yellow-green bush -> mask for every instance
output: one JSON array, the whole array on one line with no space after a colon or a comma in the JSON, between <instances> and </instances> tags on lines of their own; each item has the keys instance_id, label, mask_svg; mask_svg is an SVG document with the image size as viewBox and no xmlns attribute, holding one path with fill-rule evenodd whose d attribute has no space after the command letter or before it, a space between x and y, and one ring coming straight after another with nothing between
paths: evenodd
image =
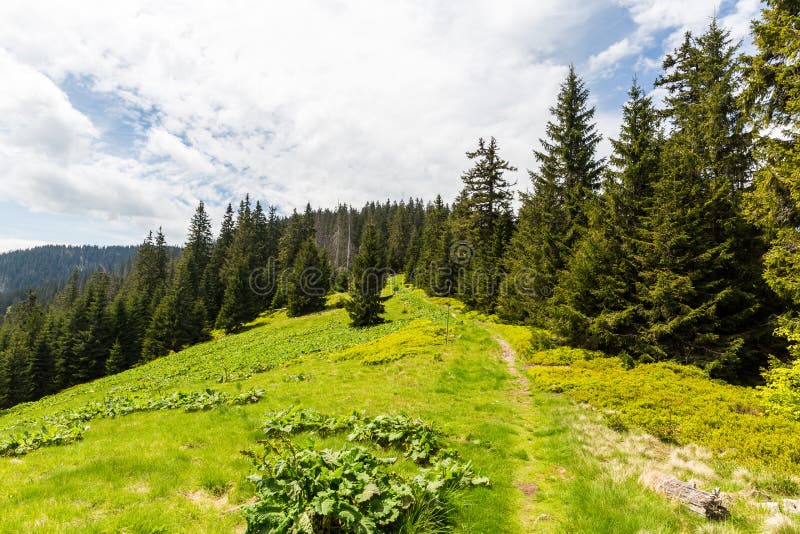
<instances>
[{"instance_id":1,"label":"yellow-green bush","mask_svg":"<svg viewBox=\"0 0 800 534\"><path fill-rule=\"evenodd\" d=\"M532 367L527 371L533 383L543 389L564 393L572 398L602 410L613 410L623 425L637 426L664 440L683 444L694 443L707 447L720 457L748 466L761 467L793 474L800 474L800 423L780 415L768 413L764 401L756 390L713 381L699 368L671 363L642 364L627 371L619 358L590 358L574 357L567 366L542 365ZM583 351L556 350L535 352L540 361L566 361Z\"/></svg>"},{"instance_id":2,"label":"yellow-green bush","mask_svg":"<svg viewBox=\"0 0 800 534\"><path fill-rule=\"evenodd\" d=\"M766 385L759 388L765 401L769 413L779 414L795 420L800 420L800 360L796 360L792 365L782 365L776 360L764 374Z\"/></svg>"},{"instance_id":3,"label":"yellow-green bush","mask_svg":"<svg viewBox=\"0 0 800 534\"><path fill-rule=\"evenodd\" d=\"M371 365L385 363L431 350L431 347L443 344L445 333L443 328L426 319L413 320L407 327L378 339L373 340L357 345L335 354L331 355L331 359L338 360L360 359L364 364Z\"/></svg>"},{"instance_id":4,"label":"yellow-green bush","mask_svg":"<svg viewBox=\"0 0 800 534\"><path fill-rule=\"evenodd\" d=\"M576 361L587 360L604 357L603 353L570 347L562 346L561 347L551 348L540 350L533 348L525 352L523 355L525 362L535 365L569 365Z\"/></svg>"},{"instance_id":5,"label":"yellow-green bush","mask_svg":"<svg viewBox=\"0 0 800 534\"><path fill-rule=\"evenodd\" d=\"M338 292L340 293L334 293L328 296L326 302L326 307L335 309L344 308L346 303L351 299L348 293Z\"/></svg>"}]
</instances>

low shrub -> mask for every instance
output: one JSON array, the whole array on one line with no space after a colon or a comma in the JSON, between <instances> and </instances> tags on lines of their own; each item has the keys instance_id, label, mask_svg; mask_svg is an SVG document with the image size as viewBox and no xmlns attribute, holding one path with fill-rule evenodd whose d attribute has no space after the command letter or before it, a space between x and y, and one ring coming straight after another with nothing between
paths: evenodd
<instances>
[{"instance_id":1,"label":"low shrub","mask_svg":"<svg viewBox=\"0 0 800 534\"><path fill-rule=\"evenodd\" d=\"M434 325L429 319L419 319L411 322L404 328L378 339L371 340L344 350L331 356L335 360L359 359L363 363L367 365L374 365L386 363L410 356L416 355L430 350L430 347L444 344L445 330L442 326Z\"/></svg>"},{"instance_id":2,"label":"low shrub","mask_svg":"<svg viewBox=\"0 0 800 534\"><path fill-rule=\"evenodd\" d=\"M693 443L704 446L726 460L755 468L763 468L800 476L800 422L792 420L768 405L756 389L730 385L713 380L700 368L669 362L641 364L627 370L619 358L609 357L586 359L583 352L572 349L535 352L537 361L549 363L528 368L527 372L533 384L544 390L563 393L579 402L585 402L600 410L612 410L616 415L612 423L638 427L667 442L683 444Z\"/></svg>"},{"instance_id":3,"label":"low shrub","mask_svg":"<svg viewBox=\"0 0 800 534\"><path fill-rule=\"evenodd\" d=\"M535 365L549 365L560 366L569 365L574 362L582 360L589 360L606 356L600 352L563 346L554 348L541 350L533 349L525 352L523 357L525 362Z\"/></svg>"},{"instance_id":4,"label":"low shrub","mask_svg":"<svg viewBox=\"0 0 800 534\"><path fill-rule=\"evenodd\" d=\"M346 303L351 300L350 294L343 292L338 293L334 293L328 296L326 302L326 307L336 309L341 309L345 307Z\"/></svg>"},{"instance_id":5,"label":"low shrub","mask_svg":"<svg viewBox=\"0 0 800 534\"><path fill-rule=\"evenodd\" d=\"M766 384L759 388L766 405L767 412L774 414L779 414L800 422L800 359L790 364L786 365L774 359L769 369L763 373Z\"/></svg>"}]
</instances>

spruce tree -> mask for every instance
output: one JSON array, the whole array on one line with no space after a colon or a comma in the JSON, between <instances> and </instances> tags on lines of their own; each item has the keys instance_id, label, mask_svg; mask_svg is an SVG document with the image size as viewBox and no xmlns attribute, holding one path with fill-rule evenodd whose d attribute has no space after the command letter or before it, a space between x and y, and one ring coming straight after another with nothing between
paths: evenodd
<instances>
[{"instance_id":1,"label":"spruce tree","mask_svg":"<svg viewBox=\"0 0 800 534\"><path fill-rule=\"evenodd\" d=\"M225 283L225 290L222 305L216 319L216 327L224 329L229 332L237 330L245 323L254 319L263 310L263 301L252 286L252 277L256 271L262 267L258 262L256 251L255 226L248 196L240 205L233 240L228 250L223 271L223 276Z\"/></svg>"},{"instance_id":2,"label":"spruce tree","mask_svg":"<svg viewBox=\"0 0 800 534\"><path fill-rule=\"evenodd\" d=\"M257 243L256 252L256 261L259 266L261 274L253 279L254 289L257 293L261 302L260 308L269 308L275 298L276 284L278 275L276 270L279 246L278 247L281 229L275 206L270 206L266 215L259 215L260 206L257 202L255 213L256 226L255 230Z\"/></svg>"},{"instance_id":3,"label":"spruce tree","mask_svg":"<svg viewBox=\"0 0 800 534\"><path fill-rule=\"evenodd\" d=\"M426 291L429 295L440 296L448 296L453 292L452 272L449 255L450 245L450 235L448 222L449 216L449 209L439 194L434 202L427 205L423 228L419 256L414 269L414 284Z\"/></svg>"},{"instance_id":4,"label":"spruce tree","mask_svg":"<svg viewBox=\"0 0 800 534\"><path fill-rule=\"evenodd\" d=\"M0 355L0 404L4 407L9 407L28 400L27 395L29 381L26 374L27 370L27 355L25 351L15 347L10 347Z\"/></svg>"},{"instance_id":5,"label":"spruce tree","mask_svg":"<svg viewBox=\"0 0 800 534\"><path fill-rule=\"evenodd\" d=\"M562 198L565 221L564 246L568 250L579 240L588 225L587 202L593 199L599 187L604 167L604 161L596 157L597 146L603 137L596 131L594 120L595 108L588 105L589 92L571 65L566 79L562 84L556 105L550 109L553 119L546 125L546 138L539 141L543 149L534 153L540 168L534 176L544 182L552 181L558 185Z\"/></svg>"},{"instance_id":6,"label":"spruce tree","mask_svg":"<svg viewBox=\"0 0 800 534\"><path fill-rule=\"evenodd\" d=\"M163 233L160 228L154 239L152 231L139 248L135 257L133 271L126 281L124 291L131 329L136 335L133 344L134 359L138 359L146 331L150 324L154 312L167 291L170 259Z\"/></svg>"},{"instance_id":7,"label":"spruce tree","mask_svg":"<svg viewBox=\"0 0 800 534\"><path fill-rule=\"evenodd\" d=\"M596 158L596 150L601 138L593 121L595 109L588 104L589 92L571 65L568 74L561 86L556 105L550 108L552 118L546 126L546 139L539 139L543 150L533 151L540 168L529 172L534 192L521 195L522 205L519 212L517 230L511 240L504 261L507 275L502 288L498 312L507 319L532 324L542 324L548 316L547 304L558 281L559 272L564 268L574 246L584 235L588 226L588 216L604 168L602 160Z\"/></svg>"},{"instance_id":8,"label":"spruce tree","mask_svg":"<svg viewBox=\"0 0 800 534\"><path fill-rule=\"evenodd\" d=\"M131 331L132 325L129 317L129 313L124 299L119 296L113 302L111 310L111 319L114 342L110 351L108 360L106 362L106 374L113 374L124 371L136 363L138 354L136 352L136 335Z\"/></svg>"},{"instance_id":9,"label":"spruce tree","mask_svg":"<svg viewBox=\"0 0 800 534\"><path fill-rule=\"evenodd\" d=\"M325 296L328 290L330 275L330 268L325 259L326 253L319 250L313 237L309 237L301 246L296 256L294 266L288 280L287 293L288 316L298 316L323 310L325 306Z\"/></svg>"},{"instance_id":10,"label":"spruce tree","mask_svg":"<svg viewBox=\"0 0 800 534\"><path fill-rule=\"evenodd\" d=\"M502 275L500 262L513 228L513 218L511 208L513 196L510 183L505 176L505 172L513 172L517 169L500 157L496 140L493 136L487 144L481 137L475 151L467 152L467 158L475 162L474 166L462 175L464 186L454 205L450 222L454 241L458 242L453 251L457 257L451 259L457 266L457 292L467 305L485 311L493 311Z\"/></svg>"},{"instance_id":11,"label":"spruce tree","mask_svg":"<svg viewBox=\"0 0 800 534\"><path fill-rule=\"evenodd\" d=\"M190 222L187 240L181 258L186 266L185 279L181 281L187 285L188 294L193 300L203 297L203 277L211 258L213 242L211 222L205 210L204 204L201 200Z\"/></svg>"},{"instance_id":12,"label":"spruce tree","mask_svg":"<svg viewBox=\"0 0 800 534\"><path fill-rule=\"evenodd\" d=\"M741 184L745 181L750 160L748 135L735 102L740 90L739 68L735 61L736 46L731 44L727 33L714 20L705 34L696 38L688 33L681 46L664 60L665 73L656 83L667 90L665 114L674 126L662 152L662 176L655 186L657 202L651 217L651 238L643 269L644 290L641 295L650 326L643 336L652 356L663 359L670 358L707 367L714 376L735 380L753 373L764 361L763 351L754 344L757 334L769 334L765 316L761 314L760 251L756 232L741 217Z\"/></svg>"},{"instance_id":13,"label":"spruce tree","mask_svg":"<svg viewBox=\"0 0 800 534\"><path fill-rule=\"evenodd\" d=\"M351 299L345 304L353 326L359 327L374 325L383 322L381 315L384 311L381 294L385 281L386 270L385 265L385 255L380 246L380 240L378 228L374 223L368 223L362 234L358 253L355 258L353 263L350 292Z\"/></svg>"},{"instance_id":14,"label":"spruce tree","mask_svg":"<svg viewBox=\"0 0 800 534\"><path fill-rule=\"evenodd\" d=\"M127 369L127 359L119 340L115 340L109 352L109 357L106 362L105 369L106 374L109 375L115 374L123 371Z\"/></svg>"},{"instance_id":15,"label":"spruce tree","mask_svg":"<svg viewBox=\"0 0 800 534\"><path fill-rule=\"evenodd\" d=\"M602 197L596 201L590 213L589 230L578 243L560 275L554 296L554 309L549 322L570 344L615 353L625 350L636 353L643 315L637 292L643 249L642 243L647 237L646 221L654 202L653 187L658 178L661 139L658 112L635 80L623 109L623 119L619 139L611 141L614 151L610 159L613 169L607 176Z\"/></svg>"},{"instance_id":16,"label":"spruce tree","mask_svg":"<svg viewBox=\"0 0 800 534\"><path fill-rule=\"evenodd\" d=\"M3 338L0 353L0 401L6 406L39 398L39 393L49 387L48 380L53 376L48 354L41 345L45 317L35 293L29 292L26 299L12 306L5 315L3 326Z\"/></svg>"},{"instance_id":17,"label":"spruce tree","mask_svg":"<svg viewBox=\"0 0 800 534\"><path fill-rule=\"evenodd\" d=\"M205 211L204 205L201 201L191 220L186 244L176 267L171 285L162 298L147 330L144 350L146 359L151 359L192 344L208 339L209 334L204 277L211 262L212 246L211 223Z\"/></svg>"},{"instance_id":18,"label":"spruce tree","mask_svg":"<svg viewBox=\"0 0 800 534\"><path fill-rule=\"evenodd\" d=\"M405 202L403 200L398 204L393 204L389 214L387 248L387 265L393 272L400 272L405 265L408 246L409 232L408 217Z\"/></svg>"},{"instance_id":19,"label":"spruce tree","mask_svg":"<svg viewBox=\"0 0 800 534\"><path fill-rule=\"evenodd\" d=\"M230 202L225 212L218 237L213 244L210 258L205 270L202 281L204 290L205 307L210 321L216 318L222 305L225 289L225 282L223 273L226 257L234 236L234 213Z\"/></svg>"},{"instance_id":20,"label":"spruce tree","mask_svg":"<svg viewBox=\"0 0 800 534\"><path fill-rule=\"evenodd\" d=\"M114 341L111 320L109 316L110 290L110 278L106 273L98 272L91 276L79 307L81 315L79 322L83 322L85 328L75 331L76 341L76 348L74 353L77 359L76 374L77 382L83 382L98 378L105 374L105 364L108 358L111 347Z\"/></svg>"},{"instance_id":21,"label":"spruce tree","mask_svg":"<svg viewBox=\"0 0 800 534\"><path fill-rule=\"evenodd\" d=\"M426 212L422 202L419 198L415 200L409 199L408 220L409 231L408 246L406 252L406 259L403 269L406 274L406 283L415 283L416 269L420 256L423 243L423 233Z\"/></svg>"},{"instance_id":22,"label":"spruce tree","mask_svg":"<svg viewBox=\"0 0 800 534\"><path fill-rule=\"evenodd\" d=\"M293 269L296 256L307 239L315 236L313 213L309 203L303 214L298 214L295 210L289 218L286 229L279 241L277 261L275 266L276 278L276 288L272 304L273 309L285 306L287 302L287 283Z\"/></svg>"},{"instance_id":23,"label":"spruce tree","mask_svg":"<svg viewBox=\"0 0 800 534\"><path fill-rule=\"evenodd\" d=\"M52 344L56 334L53 321L47 314L43 313L42 325L37 336L34 337L34 345L27 363L26 373L28 377L28 387L27 396L29 400L35 400L56 392L55 375L55 355Z\"/></svg>"},{"instance_id":24,"label":"spruce tree","mask_svg":"<svg viewBox=\"0 0 800 534\"><path fill-rule=\"evenodd\" d=\"M797 67L797 61L800 56L800 5L796 2L777 0L766 0L761 19L753 24L753 35L757 53L748 59L746 100L755 131L759 134L756 145L759 167L754 177L753 189L748 199L748 216L765 230L770 247L764 258L765 269L764 278L774 292L787 303L787 310L780 315L778 333L789 341L792 358L800 358L800 72Z\"/></svg>"},{"instance_id":25,"label":"spruce tree","mask_svg":"<svg viewBox=\"0 0 800 534\"><path fill-rule=\"evenodd\" d=\"M147 328L143 337L141 356L144 361L149 361L165 355L174 347L174 338L173 333L178 327L178 321L175 312L176 309L174 293L171 292L164 296L152 315L152 318Z\"/></svg>"}]
</instances>

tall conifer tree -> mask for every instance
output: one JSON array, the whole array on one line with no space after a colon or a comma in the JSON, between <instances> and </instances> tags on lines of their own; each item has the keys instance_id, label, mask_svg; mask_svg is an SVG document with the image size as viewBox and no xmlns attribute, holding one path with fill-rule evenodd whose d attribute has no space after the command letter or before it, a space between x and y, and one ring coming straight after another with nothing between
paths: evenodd
<instances>
[{"instance_id":1,"label":"tall conifer tree","mask_svg":"<svg viewBox=\"0 0 800 534\"><path fill-rule=\"evenodd\" d=\"M500 262L513 228L513 218L511 207L513 196L510 183L504 174L518 170L499 156L499 147L493 136L488 143L481 138L476 149L466 154L475 164L461 176L464 186L454 205L451 226L454 240L459 242L453 249L454 257L450 259L457 265L457 290L460 296L469 306L486 311L493 311L502 277Z\"/></svg>"},{"instance_id":2,"label":"tall conifer tree","mask_svg":"<svg viewBox=\"0 0 800 534\"><path fill-rule=\"evenodd\" d=\"M664 60L665 73L656 83L667 90L665 113L674 127L662 153L662 176L654 189L659 200L652 214L652 237L644 268L645 291L642 296L650 326L644 337L654 356L706 366L716 376L734 379L758 368L764 361L752 341L767 325L758 296L761 292L758 237L741 216L741 188L745 182L750 162L749 139L736 101L740 88L740 72L735 60L737 47L731 44L728 34L714 20L704 35L697 37L687 34L681 46Z\"/></svg>"},{"instance_id":3,"label":"tall conifer tree","mask_svg":"<svg viewBox=\"0 0 800 534\"><path fill-rule=\"evenodd\" d=\"M229 202L225 213L218 236L212 247L211 255L203 276L203 285L205 297L205 306L210 322L216 318L222 305L225 289L225 281L223 274L226 256L233 240L235 227L234 222L234 211Z\"/></svg>"},{"instance_id":4,"label":"tall conifer tree","mask_svg":"<svg viewBox=\"0 0 800 534\"><path fill-rule=\"evenodd\" d=\"M748 216L765 229L771 246L765 257L765 278L770 287L789 304L780 319L778 333L789 341L793 358L800 358L800 71L797 66L800 55L800 3L780 0L766 0L761 19L753 24L754 43L759 51L748 61L748 78L749 86L746 99L753 123L759 135L756 143L759 166L754 178L754 188L748 199Z\"/></svg>"},{"instance_id":5,"label":"tall conifer tree","mask_svg":"<svg viewBox=\"0 0 800 534\"><path fill-rule=\"evenodd\" d=\"M450 234L448 222L449 214L449 209L439 194L434 201L428 204L424 221L419 256L414 269L414 283L431 295L440 296L449 296L453 290L452 272L449 255L450 245Z\"/></svg>"},{"instance_id":6,"label":"tall conifer tree","mask_svg":"<svg viewBox=\"0 0 800 534\"><path fill-rule=\"evenodd\" d=\"M554 309L550 321L558 332L571 344L615 353L624 350L636 353L640 331L644 319L637 291L642 254L642 244L648 235L646 227L647 219L654 202L653 185L657 181L661 140L658 112L635 80L623 109L623 119L619 139L611 141L614 151L611 157L613 169L607 176L602 197L598 199L590 213L589 230L578 243L560 277L554 296Z\"/></svg>"},{"instance_id":7,"label":"tall conifer tree","mask_svg":"<svg viewBox=\"0 0 800 534\"><path fill-rule=\"evenodd\" d=\"M546 127L546 138L539 140L543 149L533 152L540 168L536 171L529 171L533 186L533 193L521 195L522 205L520 210L517 231L510 243L505 259L505 264L508 275L502 289L499 312L506 318L529 323L542 323L546 315L545 304L549 299L574 245L586 233L590 202L595 198L603 168L603 161L596 157L596 150L601 138L593 121L595 110L588 103L589 92L571 65L568 74L561 86L556 105L550 109L552 117Z\"/></svg>"},{"instance_id":8,"label":"tall conifer tree","mask_svg":"<svg viewBox=\"0 0 800 534\"><path fill-rule=\"evenodd\" d=\"M358 253L354 259L352 272L350 292L351 300L347 302L346 307L353 325L358 327L378 324L384 321L381 315L385 310L380 296L385 282L385 254L381 248L378 227L373 223L368 223L362 235Z\"/></svg>"},{"instance_id":9,"label":"tall conifer tree","mask_svg":"<svg viewBox=\"0 0 800 534\"><path fill-rule=\"evenodd\" d=\"M288 280L287 295L288 314L292 317L323 310L325 306L325 296L327 292L330 278L330 267L325 258L326 252L319 250L313 237L309 237L301 246L296 256L294 266Z\"/></svg>"}]
</instances>

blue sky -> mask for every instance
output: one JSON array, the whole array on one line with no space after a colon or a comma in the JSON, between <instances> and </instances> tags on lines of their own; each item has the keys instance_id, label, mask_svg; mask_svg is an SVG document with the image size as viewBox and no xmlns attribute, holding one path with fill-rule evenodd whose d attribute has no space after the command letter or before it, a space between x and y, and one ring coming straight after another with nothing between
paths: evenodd
<instances>
[{"instance_id":1,"label":"blue sky","mask_svg":"<svg viewBox=\"0 0 800 534\"><path fill-rule=\"evenodd\" d=\"M149 229L162 226L172 244L182 242L189 215L199 200L206 201L216 225L226 204L248 193L286 213L309 202L318 207L388 198L455 196L466 161L464 154L480 136L496 136L505 155L518 168L518 188L529 187L526 173L567 66L573 63L590 88L600 130L607 137L616 135L621 107L633 75L649 89L665 53L675 47L685 30L702 31L715 13L736 39L747 39L748 23L759 12L758 0L562 0L477 2L412 1L381 3L364 0L301 0L283 5L243 0L223 4L211 0L65 3L9 0L0 4L0 216L0 251L43 243L126 244L140 242Z\"/></svg>"}]
</instances>

